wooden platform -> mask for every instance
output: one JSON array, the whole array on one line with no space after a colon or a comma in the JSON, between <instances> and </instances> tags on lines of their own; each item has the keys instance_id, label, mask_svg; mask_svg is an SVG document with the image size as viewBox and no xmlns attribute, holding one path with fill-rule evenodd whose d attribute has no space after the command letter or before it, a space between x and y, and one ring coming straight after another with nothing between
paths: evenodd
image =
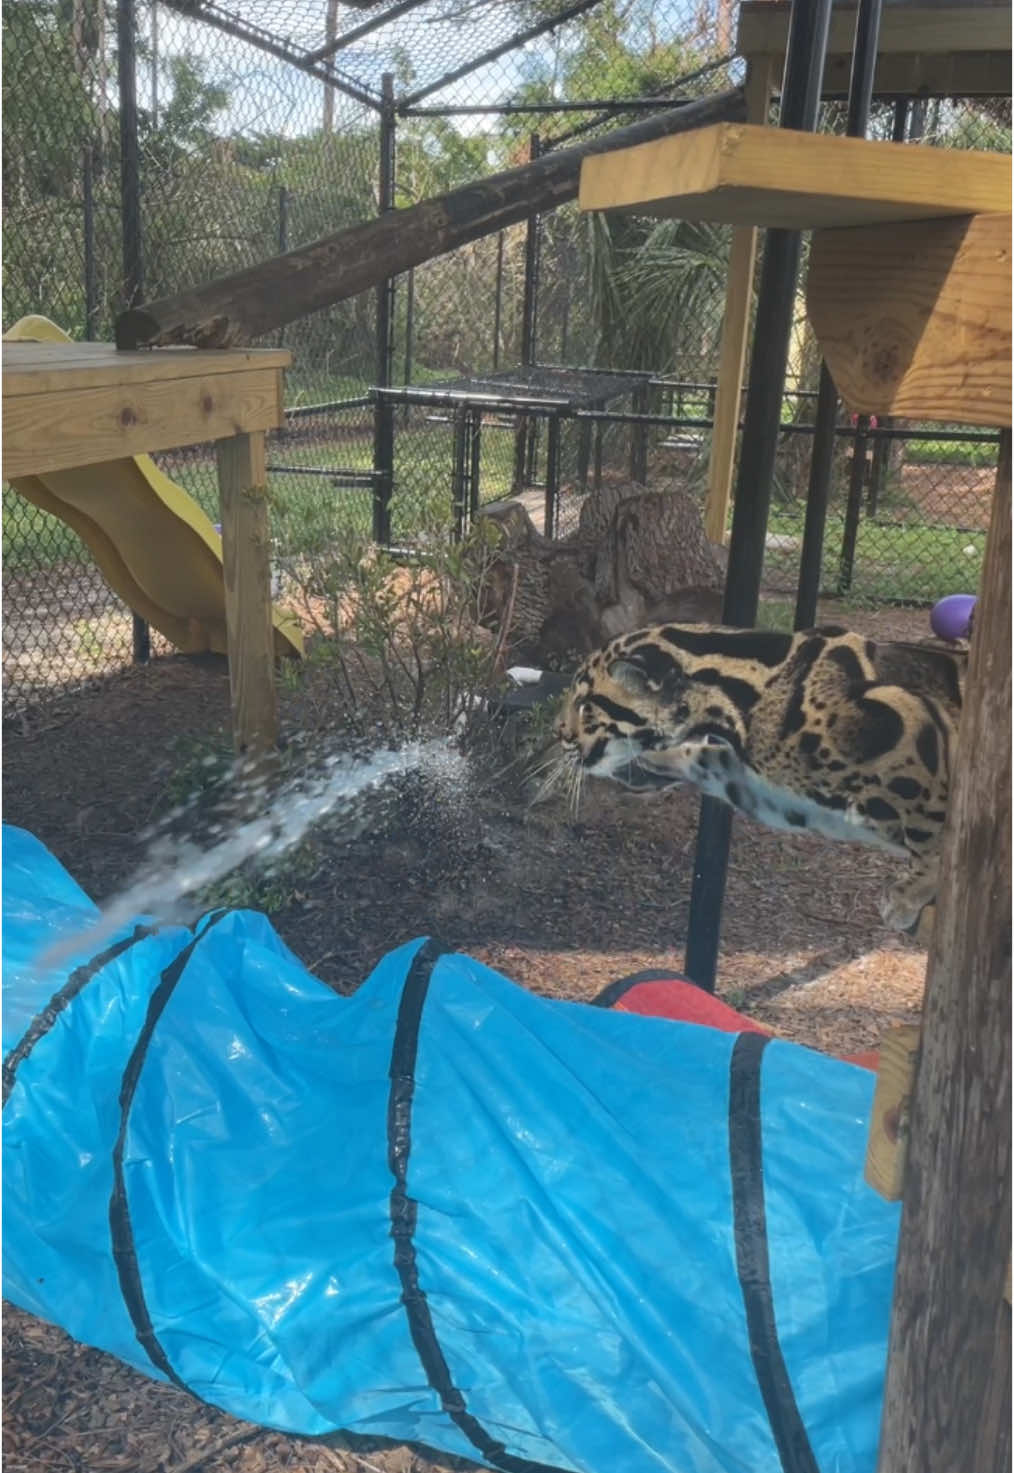
<instances>
[{"instance_id":1,"label":"wooden platform","mask_svg":"<svg viewBox=\"0 0 1014 1473\"><path fill-rule=\"evenodd\" d=\"M885 4L881 17L874 84L875 94L932 97L1009 96L1011 81L1011 9L1009 3L932 4L897 1ZM736 51L753 65L770 58L773 73L780 77L785 53L790 6L787 0L744 0L739 12ZM855 6L835 6L832 13L822 90L823 97L847 96L855 28Z\"/></svg>"},{"instance_id":2,"label":"wooden platform","mask_svg":"<svg viewBox=\"0 0 1014 1473\"><path fill-rule=\"evenodd\" d=\"M283 423L283 371L292 358L286 350L195 351L190 349L120 352L106 343L8 342L3 344L3 467L5 478L36 474L223 438L239 432L263 431Z\"/></svg>"},{"instance_id":3,"label":"wooden platform","mask_svg":"<svg viewBox=\"0 0 1014 1473\"><path fill-rule=\"evenodd\" d=\"M3 475L10 480L122 461L130 457L207 441L216 441L221 512L226 616L234 738L239 752L262 752L275 746L277 733L265 464L265 431L283 422L283 371L292 358L283 350L197 351L185 348L120 353L111 344L13 341L3 343Z\"/></svg>"},{"instance_id":4,"label":"wooden platform","mask_svg":"<svg viewBox=\"0 0 1014 1473\"><path fill-rule=\"evenodd\" d=\"M651 216L709 220L715 222L795 229L851 226L987 212L1011 212L1011 161L1008 155L926 148L739 124L719 124L693 132L586 159L582 167L579 200L581 210L615 210Z\"/></svg>"}]
</instances>

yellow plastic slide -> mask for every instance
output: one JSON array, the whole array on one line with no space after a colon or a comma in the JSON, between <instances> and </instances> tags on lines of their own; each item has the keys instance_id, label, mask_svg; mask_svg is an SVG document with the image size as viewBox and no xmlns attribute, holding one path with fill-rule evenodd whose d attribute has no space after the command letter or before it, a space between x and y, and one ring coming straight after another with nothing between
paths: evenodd
<instances>
[{"instance_id":1,"label":"yellow plastic slide","mask_svg":"<svg viewBox=\"0 0 1014 1473\"><path fill-rule=\"evenodd\" d=\"M29 501L67 523L85 542L110 587L134 612L148 621L183 653L227 652L221 537L198 503L159 470L149 456L142 455L63 471L14 479L10 484ZM20 319L4 336L6 340L31 341L70 340L67 334L43 316L31 315ZM297 619L277 609L272 612L277 655L303 655L303 641Z\"/></svg>"}]
</instances>

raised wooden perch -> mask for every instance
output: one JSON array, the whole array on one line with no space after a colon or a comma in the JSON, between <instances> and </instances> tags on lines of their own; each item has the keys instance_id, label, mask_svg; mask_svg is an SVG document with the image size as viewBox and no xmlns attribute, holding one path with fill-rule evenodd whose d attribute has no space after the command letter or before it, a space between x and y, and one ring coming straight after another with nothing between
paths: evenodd
<instances>
[{"instance_id":1,"label":"raised wooden perch","mask_svg":"<svg viewBox=\"0 0 1014 1473\"><path fill-rule=\"evenodd\" d=\"M582 169L579 199L582 210L616 210L649 215L793 229L810 229L990 212L1011 212L1011 173L1009 156L960 150L910 148L890 143L722 122L682 137L664 138L589 159Z\"/></svg>"},{"instance_id":2,"label":"raised wooden perch","mask_svg":"<svg viewBox=\"0 0 1014 1473\"><path fill-rule=\"evenodd\" d=\"M118 349L178 345L217 348L243 346L311 313L362 292L421 263L539 213L550 210L577 197L582 162L591 155L745 116L743 90L735 89L660 114L586 143L548 154L538 160L342 231L198 288L127 310L116 322L116 341Z\"/></svg>"},{"instance_id":3,"label":"raised wooden perch","mask_svg":"<svg viewBox=\"0 0 1014 1473\"><path fill-rule=\"evenodd\" d=\"M1001 428L1011 422L1011 215L990 214L903 224L816 232L812 243L807 292L808 314L838 389L852 411L944 420Z\"/></svg>"}]
</instances>

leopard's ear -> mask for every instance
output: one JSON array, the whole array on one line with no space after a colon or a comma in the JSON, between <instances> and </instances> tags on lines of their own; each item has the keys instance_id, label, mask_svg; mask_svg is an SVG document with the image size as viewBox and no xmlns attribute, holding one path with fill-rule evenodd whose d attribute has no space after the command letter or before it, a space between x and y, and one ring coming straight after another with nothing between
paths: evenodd
<instances>
[{"instance_id":1,"label":"leopard's ear","mask_svg":"<svg viewBox=\"0 0 1014 1473\"><path fill-rule=\"evenodd\" d=\"M657 687L653 690L642 666L627 658L620 657L611 662L607 671L610 678L629 694L636 697L642 697L657 693Z\"/></svg>"},{"instance_id":2,"label":"leopard's ear","mask_svg":"<svg viewBox=\"0 0 1014 1473\"><path fill-rule=\"evenodd\" d=\"M626 654L621 654L607 665L607 673L627 694L635 698L650 698L665 701L674 701L686 684L686 676L679 664L673 660L657 658L657 652L652 652L653 657L645 658L636 650Z\"/></svg>"}]
</instances>

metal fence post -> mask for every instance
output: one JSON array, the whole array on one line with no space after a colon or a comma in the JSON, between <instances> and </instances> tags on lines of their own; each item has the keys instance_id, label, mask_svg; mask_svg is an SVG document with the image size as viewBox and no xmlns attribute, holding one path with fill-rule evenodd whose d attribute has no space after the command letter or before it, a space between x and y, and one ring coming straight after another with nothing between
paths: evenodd
<instances>
[{"instance_id":1,"label":"metal fence post","mask_svg":"<svg viewBox=\"0 0 1014 1473\"><path fill-rule=\"evenodd\" d=\"M826 364L822 360L798 582L794 626L797 630L812 627L815 622L820 589L824 536L833 465L834 442L838 408L837 392ZM859 0L849 91L846 136L863 137L867 132L873 88L882 5L882 0Z\"/></svg>"},{"instance_id":2,"label":"metal fence post","mask_svg":"<svg viewBox=\"0 0 1014 1473\"><path fill-rule=\"evenodd\" d=\"M374 452L373 537L379 544L388 545L391 538L391 505L394 475L394 408L386 396L382 394L376 400L374 414ZM382 105L380 115L379 164L379 213L384 214L394 209L396 136L396 120L393 73L385 73L382 78ZM377 289L376 314L377 385L381 388L391 387L393 380L395 278L389 278Z\"/></svg>"},{"instance_id":3,"label":"metal fence post","mask_svg":"<svg viewBox=\"0 0 1014 1473\"><path fill-rule=\"evenodd\" d=\"M505 231L500 230L497 237L497 247L494 310L493 347L492 368L495 373L499 368L501 345L504 262Z\"/></svg>"},{"instance_id":4,"label":"metal fence post","mask_svg":"<svg viewBox=\"0 0 1014 1473\"><path fill-rule=\"evenodd\" d=\"M405 317L405 338L403 382L406 387L410 386L413 372L415 287L415 271L413 267L407 274ZM403 424L409 421L410 407L407 403L403 406L402 417Z\"/></svg>"},{"instance_id":5,"label":"metal fence post","mask_svg":"<svg viewBox=\"0 0 1014 1473\"><path fill-rule=\"evenodd\" d=\"M536 356L539 268L540 264L541 222L538 214L528 217L525 250L525 271L522 316L521 349L521 362L524 367L534 366ZM522 415L518 422L515 451L514 489L515 495L534 479L537 426L537 419ZM541 141L538 132L530 135L529 161L535 162L541 155Z\"/></svg>"},{"instance_id":6,"label":"metal fence post","mask_svg":"<svg viewBox=\"0 0 1014 1473\"><path fill-rule=\"evenodd\" d=\"M858 415L856 423L849 480L849 485L838 578L838 594L845 594L851 589L866 472L867 442L870 421L866 415Z\"/></svg>"},{"instance_id":7,"label":"metal fence post","mask_svg":"<svg viewBox=\"0 0 1014 1473\"><path fill-rule=\"evenodd\" d=\"M125 306L129 308L141 302L144 294L141 207L141 189L136 82L136 18L135 0L117 0L117 29L122 251L123 293ZM133 661L144 664L150 657L150 631L148 623L135 613L132 625Z\"/></svg>"},{"instance_id":8,"label":"metal fence post","mask_svg":"<svg viewBox=\"0 0 1014 1473\"><path fill-rule=\"evenodd\" d=\"M290 194L288 189L283 183L278 190L278 249L280 254L287 252L289 247L289 214ZM285 337L285 326L278 329L277 343L279 347L283 346Z\"/></svg>"},{"instance_id":9,"label":"metal fence post","mask_svg":"<svg viewBox=\"0 0 1014 1473\"><path fill-rule=\"evenodd\" d=\"M88 342L96 339L97 297L94 192L94 166L93 145L90 141L84 148L82 156L83 169L82 176L82 212L85 310L84 317L84 337Z\"/></svg>"},{"instance_id":10,"label":"metal fence post","mask_svg":"<svg viewBox=\"0 0 1014 1473\"><path fill-rule=\"evenodd\" d=\"M765 239L726 578L722 620L729 625L754 625L759 596L801 244L800 231L768 229ZM689 978L708 990L714 990L733 810L714 798L702 799L690 907L685 966ZM817 122L832 0L792 0L780 110L780 126L812 133Z\"/></svg>"}]
</instances>

